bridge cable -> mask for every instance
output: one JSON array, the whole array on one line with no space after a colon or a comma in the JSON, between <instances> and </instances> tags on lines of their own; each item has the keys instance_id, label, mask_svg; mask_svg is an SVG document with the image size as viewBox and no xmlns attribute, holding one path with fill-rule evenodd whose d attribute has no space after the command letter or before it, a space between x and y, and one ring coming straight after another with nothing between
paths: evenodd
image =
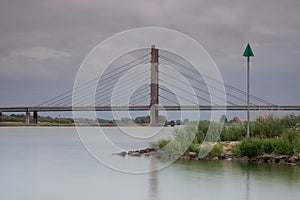
<instances>
[{"instance_id":1,"label":"bridge cable","mask_svg":"<svg viewBox=\"0 0 300 200\"><path fill-rule=\"evenodd\" d=\"M54 102L51 103L54 104L56 103L57 106L58 102L60 102L64 100L66 101L63 102L58 104L64 104L69 101L71 101L71 99L70 99L72 95L72 94L71 92L70 96L65 97L57 100ZM93 85L91 86L90 86L87 88L85 88L86 90L80 93L79 94L78 96L82 96L89 91L90 87L91 88L95 86ZM107 82L100 86L99 88L103 88L105 85L109 84L109 81L107 81ZM136 66L145 62L144 60L138 63L133 66L132 67ZM112 78L110 77L106 78L101 81L107 80L109 80ZM122 72L126 71L128 69L121 71ZM115 75L113 77L117 75L115 73ZM81 97L79 97L80 100ZM118 74L120 73L119 71ZM84 97L86 97L85 95ZM68 100L65 100L66 99Z\"/></svg>"},{"instance_id":2,"label":"bridge cable","mask_svg":"<svg viewBox=\"0 0 300 200\"><path fill-rule=\"evenodd\" d=\"M225 100L225 99L219 96L211 94L209 92L194 86L194 84L192 87L197 90L202 92L208 95L214 96L215 97L223 101L225 101ZM183 84L184 84L188 86L192 86L187 83L179 79L169 75L170 74L165 73L160 71L160 73L164 74L164 75L174 79L175 80L179 81ZM167 82L161 79L159 79L160 81L165 83L168 84L173 85L171 86L177 87L173 84L167 83ZM238 105L228 100L226 100L227 102L233 105ZM197 94L196 96L198 97Z\"/></svg>"},{"instance_id":3,"label":"bridge cable","mask_svg":"<svg viewBox=\"0 0 300 200\"><path fill-rule=\"evenodd\" d=\"M103 85L102 85L98 88L97 89L95 97L95 102L99 101L102 98L106 96L111 94L112 91L109 89L114 89L112 88L116 85L112 84L110 86L103 88ZM141 70L138 70L131 74L127 77L126 76L126 81L129 77L130 79L128 80L132 80L134 79L142 77L140 76L136 76L142 72L144 72L142 67ZM87 98L89 98L90 97L82 96L84 97L79 97L79 100L81 100L74 105L77 105L87 100ZM105 89L107 91L103 92L102 92L99 88ZM120 86L119 88L122 88L127 85L125 83L124 86ZM134 78L131 78L131 76L134 76ZM145 64L149 63L147 62L148 63L143 63ZM83 98L85 99L82 99Z\"/></svg>"},{"instance_id":4,"label":"bridge cable","mask_svg":"<svg viewBox=\"0 0 300 200\"><path fill-rule=\"evenodd\" d=\"M159 57L168 62L172 63L177 66L180 67L180 66L183 67L179 69L184 69L190 71L188 72L200 73L194 69L190 66L180 63L174 60L161 55ZM247 94L246 92L235 87L229 84L225 83L224 82L225 87L226 87L239 93L244 95L248 95ZM270 105L274 105L273 103L269 102L266 100L260 98L254 95L250 95L250 97L260 102ZM215 82L219 84L223 84L223 83L207 75L203 74L200 74ZM193 69L191 70L185 69L187 68Z\"/></svg>"},{"instance_id":5,"label":"bridge cable","mask_svg":"<svg viewBox=\"0 0 300 200\"><path fill-rule=\"evenodd\" d=\"M47 104L60 97L64 96L69 93L72 92L73 92L74 89L71 89L72 90L69 90L55 97L43 102L38 105L39 106L43 106L41 105ZM142 58L146 57L147 56L151 54L149 53L147 54L142 56L124 65L119 68L120 69L133 63L141 59ZM99 79L98 77L96 78L91 80L81 85L76 88L75 89L77 89L82 88L82 87L91 83ZM109 74L104 75L103 77L107 75Z\"/></svg>"},{"instance_id":6,"label":"bridge cable","mask_svg":"<svg viewBox=\"0 0 300 200\"><path fill-rule=\"evenodd\" d=\"M198 103L196 103L188 99L177 94L172 93L174 92L170 92L170 91L165 89L161 87L158 88L168 93L175 95L177 98L177 96L187 101L188 101L193 104L198 105ZM211 103L210 101L206 100L207 101ZM160 94L159 96L161 96Z\"/></svg>"}]
</instances>

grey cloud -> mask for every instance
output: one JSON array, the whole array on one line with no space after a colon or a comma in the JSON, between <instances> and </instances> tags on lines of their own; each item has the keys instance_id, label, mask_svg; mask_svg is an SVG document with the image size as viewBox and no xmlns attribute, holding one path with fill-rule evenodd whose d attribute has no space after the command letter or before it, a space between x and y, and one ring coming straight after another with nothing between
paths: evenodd
<instances>
[{"instance_id":1,"label":"grey cloud","mask_svg":"<svg viewBox=\"0 0 300 200\"><path fill-rule=\"evenodd\" d=\"M10 53L11 59L14 59L14 57L25 57L34 59L39 60L51 59L55 60L56 59L60 59L71 56L71 54L65 51L59 50L54 49L45 47L31 47L33 48L18 50L14 50Z\"/></svg>"},{"instance_id":2,"label":"grey cloud","mask_svg":"<svg viewBox=\"0 0 300 200\"><path fill-rule=\"evenodd\" d=\"M244 59L241 55L247 42L251 42L255 53L252 67L254 91L263 96L267 94L267 98L281 103L296 101L294 91L288 89L284 91L286 96L293 96L294 100L286 100L280 96L280 92L270 84L262 85L266 78L269 83L278 83L278 76L277 72L282 74L282 79L295 80L295 74L300 74L298 58L300 54L300 0L256 0L252 1L240 0L217 1L201 0L184 1L180 0L149 1L133 0L124 1L120 0L103 1L95 0L68 0L64 1L54 0L29 0L25 1L17 0L0 2L0 79L0 83L9 83L17 79L36 81L46 75L45 83L40 85L41 89L45 86L51 94L60 91L61 86L65 87L72 85L77 69L84 58L94 46L111 35L127 29L146 26L159 26L176 29L194 38L206 48L219 67L225 80L244 90L245 82ZM287 88L293 88L294 80L283 84ZM26 85L19 85L22 89L27 90ZM1 88L1 93L10 88ZM5 104L6 102L0 99L0 104ZM300 94L296 94L297 98L300 99ZM59 82L59 86L52 82Z\"/></svg>"}]
</instances>

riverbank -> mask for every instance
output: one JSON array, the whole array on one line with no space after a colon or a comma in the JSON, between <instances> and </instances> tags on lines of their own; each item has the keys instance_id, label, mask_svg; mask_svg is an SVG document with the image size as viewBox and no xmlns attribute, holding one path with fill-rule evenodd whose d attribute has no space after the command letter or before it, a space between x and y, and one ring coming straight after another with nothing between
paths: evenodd
<instances>
[{"instance_id":1,"label":"riverbank","mask_svg":"<svg viewBox=\"0 0 300 200\"><path fill-rule=\"evenodd\" d=\"M246 163L268 164L277 165L287 165L300 166L300 155L281 155L274 153L268 154L264 153L263 155L250 157L246 156L238 156L234 154L234 148L241 143L237 141L232 142L220 142L215 144L215 146L221 147L223 152L219 155L214 155L214 153L209 153L201 158L198 153L194 152L188 151L182 155L174 154L167 153L159 149L157 145L153 145L153 146L145 149L119 152L112 155L117 155L125 157L125 156L140 157L148 157L152 156L156 158L175 159L180 158L178 159L191 160L221 160L234 161L238 161Z\"/></svg>"},{"instance_id":2,"label":"riverbank","mask_svg":"<svg viewBox=\"0 0 300 200\"><path fill-rule=\"evenodd\" d=\"M109 127L126 126L136 126L136 124L100 124L82 123L78 124L72 123L67 124L61 123L40 122L36 124L32 123L28 124L29 123L19 122L0 122L0 127L48 127L54 126L52 127L69 127L82 126L87 127L85 126L96 127L100 126L103 127ZM140 124L138 125L143 127L145 126L149 126L149 124Z\"/></svg>"}]
</instances>

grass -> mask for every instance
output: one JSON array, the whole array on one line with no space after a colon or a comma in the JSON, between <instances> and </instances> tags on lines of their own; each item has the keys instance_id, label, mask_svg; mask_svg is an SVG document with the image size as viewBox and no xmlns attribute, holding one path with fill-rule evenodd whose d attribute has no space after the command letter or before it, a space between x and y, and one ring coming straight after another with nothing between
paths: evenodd
<instances>
[{"instance_id":1,"label":"grass","mask_svg":"<svg viewBox=\"0 0 300 200\"><path fill-rule=\"evenodd\" d=\"M282 118L277 118L271 115L265 118L259 118L254 122L251 123L251 138L245 138L246 132L246 128L245 124L235 123L225 123L221 133L220 133L219 129L222 124L217 122L202 121L198 122L189 122L182 128L176 131L174 140L163 140L159 142L159 148L164 152L176 154L182 154L186 152L192 152L199 153L200 150L209 152L210 155L219 156L224 153L222 147L216 144L211 150L211 147L200 149L201 144L205 141L209 142L224 141L241 141L241 143L234 148L234 155L241 156L255 157L261 155L275 153L281 155L300 155L300 116L288 115Z\"/></svg>"},{"instance_id":2,"label":"grass","mask_svg":"<svg viewBox=\"0 0 300 200\"><path fill-rule=\"evenodd\" d=\"M239 145L238 144L234 150L234 153L238 156L244 156L253 157L260 156L264 154L268 154L275 153L281 155L288 155L290 156L295 155L299 155L300 153L300 138L299 140L300 135L299 132L295 132L291 130L289 131L288 131L279 138L265 138L267 139L251 138L243 139Z\"/></svg>"}]
</instances>

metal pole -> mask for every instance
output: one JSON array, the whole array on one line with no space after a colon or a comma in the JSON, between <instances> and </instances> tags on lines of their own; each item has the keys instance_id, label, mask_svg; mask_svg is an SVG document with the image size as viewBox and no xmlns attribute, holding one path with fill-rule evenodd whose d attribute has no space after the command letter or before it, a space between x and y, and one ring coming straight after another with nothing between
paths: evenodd
<instances>
[{"instance_id":1,"label":"metal pole","mask_svg":"<svg viewBox=\"0 0 300 200\"><path fill-rule=\"evenodd\" d=\"M250 75L249 71L250 72L249 68L250 62L250 58L248 55L247 60L247 136L249 139L250 135L250 111L249 107L250 97Z\"/></svg>"},{"instance_id":2,"label":"metal pole","mask_svg":"<svg viewBox=\"0 0 300 200\"><path fill-rule=\"evenodd\" d=\"M249 43L248 43L244 52L243 56L246 57L247 57L247 135L248 139L250 136L250 110L249 106L250 100L250 72L249 68L250 64L250 57L254 57L254 54Z\"/></svg>"}]
</instances>

